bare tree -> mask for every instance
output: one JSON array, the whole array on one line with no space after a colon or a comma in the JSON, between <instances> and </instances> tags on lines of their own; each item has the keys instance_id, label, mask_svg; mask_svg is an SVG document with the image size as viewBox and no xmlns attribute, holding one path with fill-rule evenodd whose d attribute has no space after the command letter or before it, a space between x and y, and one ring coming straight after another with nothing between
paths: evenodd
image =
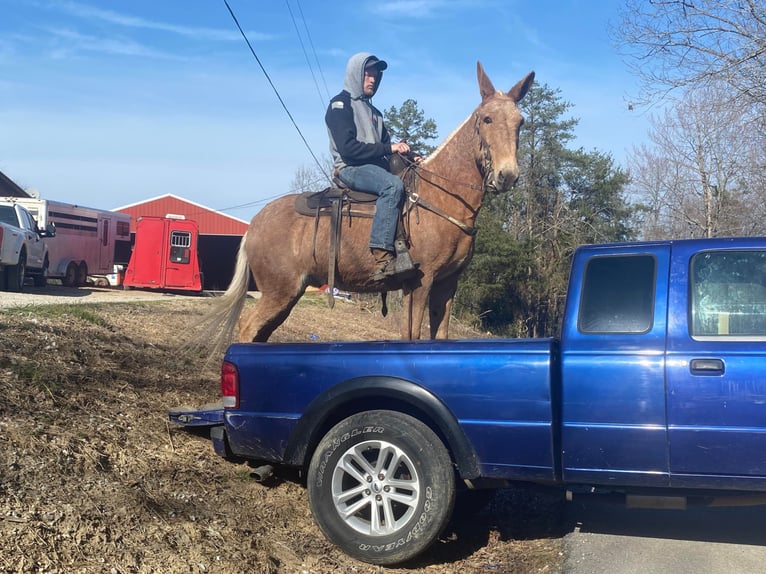
<instances>
[{"instance_id":1,"label":"bare tree","mask_svg":"<svg viewBox=\"0 0 766 574\"><path fill-rule=\"evenodd\" d=\"M637 104L655 101L677 88L686 88L705 85L712 81L726 83L734 89L727 93L732 98L766 106L766 4L761 0L626 0L621 13L620 24L611 31L619 49L627 58L628 64L642 81L642 93L637 95Z\"/></svg>"},{"instance_id":2,"label":"bare tree","mask_svg":"<svg viewBox=\"0 0 766 574\"><path fill-rule=\"evenodd\" d=\"M630 157L633 193L642 204L645 214L643 235L648 238L671 237L703 237L745 235L763 232L766 227L764 219L764 140L759 117L751 106L736 106L724 101L729 90L719 85L712 84L707 87L688 91L684 98L660 118L653 118L649 137L655 147L635 149Z\"/></svg>"},{"instance_id":3,"label":"bare tree","mask_svg":"<svg viewBox=\"0 0 766 574\"><path fill-rule=\"evenodd\" d=\"M314 192L319 191L332 184L327 175L332 173L333 169L332 160L327 154L320 158L321 166L315 164L307 166L305 165L300 166L296 171L290 186L290 193Z\"/></svg>"}]
</instances>

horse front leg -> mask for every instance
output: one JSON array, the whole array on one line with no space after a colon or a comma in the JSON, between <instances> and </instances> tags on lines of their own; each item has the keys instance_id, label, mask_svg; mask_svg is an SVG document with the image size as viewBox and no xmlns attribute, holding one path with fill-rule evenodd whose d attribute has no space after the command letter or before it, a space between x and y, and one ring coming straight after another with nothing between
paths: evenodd
<instances>
[{"instance_id":1,"label":"horse front leg","mask_svg":"<svg viewBox=\"0 0 766 574\"><path fill-rule=\"evenodd\" d=\"M426 285L422 283L415 289L403 289L403 307L402 336L402 340L416 340L420 339L423 319L430 288L430 284Z\"/></svg>"},{"instance_id":2,"label":"horse front leg","mask_svg":"<svg viewBox=\"0 0 766 574\"><path fill-rule=\"evenodd\" d=\"M434 283L431 289L429 301L429 311L430 335L432 339L447 339L452 306L458 283L458 273Z\"/></svg>"}]
</instances>

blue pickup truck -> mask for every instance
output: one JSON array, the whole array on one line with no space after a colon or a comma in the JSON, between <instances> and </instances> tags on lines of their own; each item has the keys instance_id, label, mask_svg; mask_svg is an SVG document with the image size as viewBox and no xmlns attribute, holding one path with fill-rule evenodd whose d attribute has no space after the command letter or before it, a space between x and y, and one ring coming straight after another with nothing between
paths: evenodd
<instances>
[{"instance_id":1,"label":"blue pickup truck","mask_svg":"<svg viewBox=\"0 0 766 574\"><path fill-rule=\"evenodd\" d=\"M638 500L671 500L675 506L691 497L738 496L766 491L766 238L740 238L626 243L583 246L573 256L565 313L560 338L262 344L232 344L221 367L222 404L204 410L171 410L170 419L182 425L210 425L214 449L220 455L251 461L261 476L286 466L303 471L313 516L327 537L351 556L375 564L394 564L413 558L433 542L450 519L457 491L533 483L555 486L571 491L619 492Z\"/></svg>"}]
</instances>

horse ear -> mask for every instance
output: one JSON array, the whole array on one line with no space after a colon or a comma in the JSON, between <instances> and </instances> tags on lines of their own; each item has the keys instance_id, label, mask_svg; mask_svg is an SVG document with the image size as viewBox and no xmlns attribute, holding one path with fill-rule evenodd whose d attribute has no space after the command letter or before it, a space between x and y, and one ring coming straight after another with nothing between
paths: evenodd
<instances>
[{"instance_id":1,"label":"horse ear","mask_svg":"<svg viewBox=\"0 0 766 574\"><path fill-rule=\"evenodd\" d=\"M520 81L508 92L508 96L512 98L514 102L518 103L526 94L534 81L535 76L535 72L531 71L525 78Z\"/></svg>"},{"instance_id":2,"label":"horse ear","mask_svg":"<svg viewBox=\"0 0 766 574\"><path fill-rule=\"evenodd\" d=\"M481 94L482 102L491 97L496 93L496 91L492 83L485 73L481 63L477 61L477 76Z\"/></svg>"}]
</instances>

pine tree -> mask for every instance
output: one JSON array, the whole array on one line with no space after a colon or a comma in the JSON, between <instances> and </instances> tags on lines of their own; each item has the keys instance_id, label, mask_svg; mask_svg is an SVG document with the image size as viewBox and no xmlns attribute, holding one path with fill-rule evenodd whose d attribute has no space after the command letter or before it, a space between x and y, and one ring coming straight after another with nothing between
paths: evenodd
<instances>
[{"instance_id":1,"label":"pine tree","mask_svg":"<svg viewBox=\"0 0 766 574\"><path fill-rule=\"evenodd\" d=\"M437 136L437 129L435 121L431 118L425 119L424 112L418 108L416 99L407 99L398 110L393 106L384 112L385 125L393 141L402 141L407 142L414 153L425 157L434 151L436 147L427 143L428 140L434 140Z\"/></svg>"}]
</instances>

